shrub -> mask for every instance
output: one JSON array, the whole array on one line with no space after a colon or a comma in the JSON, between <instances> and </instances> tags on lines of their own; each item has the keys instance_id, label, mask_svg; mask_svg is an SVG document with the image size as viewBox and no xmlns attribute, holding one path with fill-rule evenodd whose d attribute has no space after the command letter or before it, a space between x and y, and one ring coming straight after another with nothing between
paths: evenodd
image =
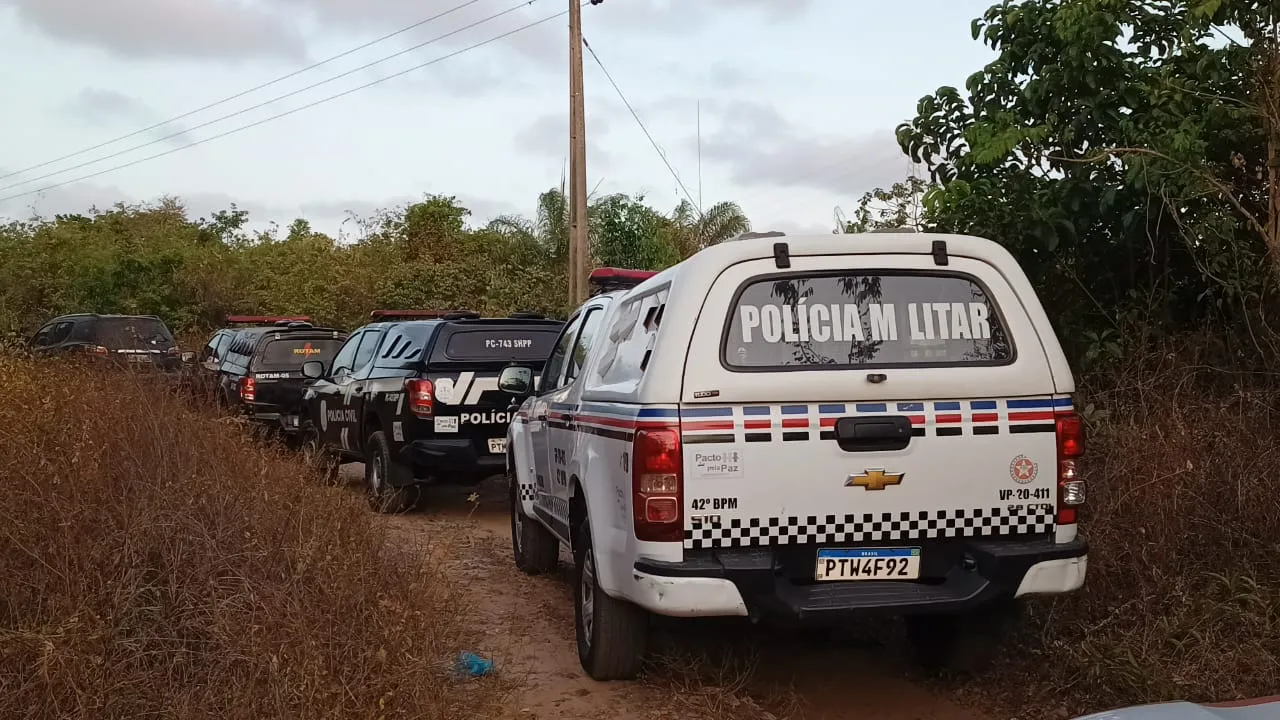
<instances>
[{"instance_id":1,"label":"shrub","mask_svg":"<svg viewBox=\"0 0 1280 720\"><path fill-rule=\"evenodd\" d=\"M460 645L456 600L433 570L434 562L388 546L357 499L310 476L304 465L280 452L252 444L232 424L190 407L151 381L62 364L39 365L0 356L0 566L0 717L88 718L157 716L181 718L384 717L445 718L494 717L500 693L491 681L456 684L449 676L449 660Z\"/></svg>"},{"instance_id":2,"label":"shrub","mask_svg":"<svg viewBox=\"0 0 1280 720\"><path fill-rule=\"evenodd\" d=\"M1280 391L1268 377L1230 375L1165 352L1132 364L1128 373L1084 394L1092 406L1087 464L1090 498L1083 528L1091 546L1088 577L1082 593L1034 605L1036 634L996 677L1003 689L1024 687L1031 706L1049 697L1061 698L1083 710L1176 699L1219 701L1272 694L1280 684L1280 496L1274 485L1280 477L1280 444L1275 429L1280 419Z\"/></svg>"}]
</instances>

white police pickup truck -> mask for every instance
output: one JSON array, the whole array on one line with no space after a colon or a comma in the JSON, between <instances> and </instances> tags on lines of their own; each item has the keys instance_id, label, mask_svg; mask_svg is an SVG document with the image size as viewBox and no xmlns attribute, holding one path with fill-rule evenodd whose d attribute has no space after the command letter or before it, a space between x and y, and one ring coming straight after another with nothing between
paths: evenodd
<instances>
[{"instance_id":1,"label":"white police pickup truck","mask_svg":"<svg viewBox=\"0 0 1280 720\"><path fill-rule=\"evenodd\" d=\"M498 385L523 401L507 433L515 563L528 574L554 569L561 543L569 546L576 562L577 643L583 668L596 680L632 678L641 668L648 616L743 616L828 625L868 612L902 615L921 659L935 666L974 667L1024 596L1072 592L1084 583L1087 547L1077 536L1077 513L1086 496L1077 463L1083 449L1082 423L1071 405L1075 382L1048 319L1024 273L1003 247L975 237L905 233L787 237L774 233L715 245L658 274L600 270L592 281L608 286L578 309L566 324L535 388L528 368L507 368Z\"/></svg>"}]
</instances>

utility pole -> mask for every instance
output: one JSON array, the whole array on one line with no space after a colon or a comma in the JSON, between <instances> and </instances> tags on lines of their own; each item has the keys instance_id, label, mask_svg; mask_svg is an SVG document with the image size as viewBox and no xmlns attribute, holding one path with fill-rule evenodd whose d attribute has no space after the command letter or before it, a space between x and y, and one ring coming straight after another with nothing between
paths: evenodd
<instances>
[{"instance_id":1,"label":"utility pole","mask_svg":"<svg viewBox=\"0 0 1280 720\"><path fill-rule=\"evenodd\" d=\"M569 252L569 297L571 307L576 307L586 300L588 294L587 271L589 252L587 226L585 112L583 78L583 46L581 20L581 0L569 0L570 48L570 143ZM600 0L592 0L592 4L598 4Z\"/></svg>"}]
</instances>

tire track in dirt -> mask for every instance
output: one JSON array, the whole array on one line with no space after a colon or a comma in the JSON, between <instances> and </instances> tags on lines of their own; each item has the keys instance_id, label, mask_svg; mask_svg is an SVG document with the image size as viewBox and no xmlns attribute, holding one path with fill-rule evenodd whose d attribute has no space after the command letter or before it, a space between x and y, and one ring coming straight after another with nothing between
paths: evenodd
<instances>
[{"instance_id":1,"label":"tire track in dirt","mask_svg":"<svg viewBox=\"0 0 1280 720\"><path fill-rule=\"evenodd\" d=\"M660 659L642 681L601 683L586 678L578 663L574 635L572 569L567 553L562 553L560 571L544 577L528 577L516 570L511 559L508 506L504 485L492 483L482 487L475 502L468 501L469 488L431 487L419 511L385 519L394 541L409 548L444 547L448 576L462 588L471 620L481 628L478 653L494 658L500 672L520 685L512 699L509 717L530 720L651 720L713 718L782 718L838 720L986 720L984 715L961 706L909 677L903 654L883 622L849 633L783 631L736 620L661 620L656 623L654 645Z\"/></svg>"}]
</instances>

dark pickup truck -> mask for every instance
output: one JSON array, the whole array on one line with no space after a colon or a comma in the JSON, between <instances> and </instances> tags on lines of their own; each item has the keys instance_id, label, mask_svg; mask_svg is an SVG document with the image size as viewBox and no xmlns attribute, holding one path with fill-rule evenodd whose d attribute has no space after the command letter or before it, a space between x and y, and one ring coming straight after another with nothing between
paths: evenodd
<instances>
[{"instance_id":1,"label":"dark pickup truck","mask_svg":"<svg viewBox=\"0 0 1280 720\"><path fill-rule=\"evenodd\" d=\"M401 512L417 504L420 483L431 481L475 482L504 471L506 434L511 415L511 396L497 389L497 379L504 367L518 365L540 372L564 322L527 314L485 319L472 312L374 311L373 322L354 331L330 363L316 360L303 365L303 373L315 382L306 390L304 436L315 454L331 458L330 469L342 462L363 462L371 507L382 512Z\"/></svg>"},{"instance_id":2,"label":"dark pickup truck","mask_svg":"<svg viewBox=\"0 0 1280 720\"><path fill-rule=\"evenodd\" d=\"M228 325L250 325L246 327L228 327L215 333L202 353L196 370L202 375L200 383L219 405L234 413L243 414L261 428L281 435L287 440L296 441L298 437L304 388L310 381L302 375L302 366L309 360L328 362L332 359L347 336L338 330L314 326L306 318L281 318L262 316L228 316Z\"/></svg>"},{"instance_id":3,"label":"dark pickup truck","mask_svg":"<svg viewBox=\"0 0 1280 720\"><path fill-rule=\"evenodd\" d=\"M38 357L80 355L115 363L119 366L134 369L158 370L167 373L177 372L183 368L182 356L172 333L162 320L155 316L142 316L81 313L57 317L45 323L28 342L29 350Z\"/></svg>"}]
</instances>

